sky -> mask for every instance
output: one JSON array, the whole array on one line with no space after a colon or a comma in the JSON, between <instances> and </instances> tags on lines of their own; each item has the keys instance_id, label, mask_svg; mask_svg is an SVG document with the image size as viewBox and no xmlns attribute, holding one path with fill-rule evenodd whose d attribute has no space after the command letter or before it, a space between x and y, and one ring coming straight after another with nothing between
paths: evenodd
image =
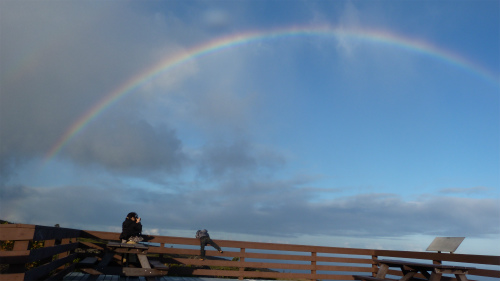
<instances>
[{"instance_id":1,"label":"sky","mask_svg":"<svg viewBox=\"0 0 500 281\"><path fill-rule=\"evenodd\" d=\"M0 13L0 219L20 223L119 232L127 212L136 211L142 218L143 234L194 237L196 230L206 228L215 239L396 250L424 251L435 237L467 237L456 253L500 255L500 1L311 1L215 1L49 1L1 0Z\"/></svg>"}]
</instances>

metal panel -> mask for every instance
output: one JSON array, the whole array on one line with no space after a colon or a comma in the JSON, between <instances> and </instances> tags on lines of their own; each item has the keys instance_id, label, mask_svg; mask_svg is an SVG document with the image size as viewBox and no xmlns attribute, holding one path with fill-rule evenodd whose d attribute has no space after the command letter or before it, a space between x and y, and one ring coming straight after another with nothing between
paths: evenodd
<instances>
[{"instance_id":1,"label":"metal panel","mask_svg":"<svg viewBox=\"0 0 500 281\"><path fill-rule=\"evenodd\" d=\"M465 238L466 237L436 237L426 250L428 251L449 252L451 253L456 251L456 250Z\"/></svg>"}]
</instances>

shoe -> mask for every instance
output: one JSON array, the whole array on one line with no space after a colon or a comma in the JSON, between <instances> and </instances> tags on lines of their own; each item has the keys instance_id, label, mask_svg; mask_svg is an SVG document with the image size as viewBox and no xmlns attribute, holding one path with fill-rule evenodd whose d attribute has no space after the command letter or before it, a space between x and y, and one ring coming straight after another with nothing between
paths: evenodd
<instances>
[{"instance_id":1,"label":"shoe","mask_svg":"<svg viewBox=\"0 0 500 281\"><path fill-rule=\"evenodd\" d=\"M221 250L219 250L219 253L223 253L223 251Z\"/></svg>"},{"instance_id":2,"label":"shoe","mask_svg":"<svg viewBox=\"0 0 500 281\"><path fill-rule=\"evenodd\" d=\"M206 259L204 258L200 258L201 261L204 261Z\"/></svg>"}]
</instances>

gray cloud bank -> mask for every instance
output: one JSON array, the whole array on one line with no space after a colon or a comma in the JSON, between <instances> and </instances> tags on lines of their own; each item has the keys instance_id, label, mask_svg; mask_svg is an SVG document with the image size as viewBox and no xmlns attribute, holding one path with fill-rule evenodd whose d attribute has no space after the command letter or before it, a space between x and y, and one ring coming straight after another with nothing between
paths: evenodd
<instances>
[{"instance_id":1,"label":"gray cloud bank","mask_svg":"<svg viewBox=\"0 0 500 281\"><path fill-rule=\"evenodd\" d=\"M439 236L489 237L499 232L498 224L493 223L498 217L498 199L469 199L442 196L438 197L431 196L415 201L406 201L394 194L367 194L338 198L334 200L322 200L311 203L310 199L315 196L305 189L294 187L292 182L268 182L264 183L252 182L229 182L219 188L194 188L188 192L185 190L181 193L158 191L146 191L134 188L100 188L81 186L69 186L54 188L36 188L21 186L7 186L1 190L2 219L18 222L50 225L58 223L67 227L101 229L119 226L124 214L130 210L136 210L143 218L146 232L150 229L171 230L193 230L203 227L223 232L238 234L250 234L283 237L295 237L303 235L325 235L355 237L397 237L416 234Z\"/></svg>"}]
</instances>

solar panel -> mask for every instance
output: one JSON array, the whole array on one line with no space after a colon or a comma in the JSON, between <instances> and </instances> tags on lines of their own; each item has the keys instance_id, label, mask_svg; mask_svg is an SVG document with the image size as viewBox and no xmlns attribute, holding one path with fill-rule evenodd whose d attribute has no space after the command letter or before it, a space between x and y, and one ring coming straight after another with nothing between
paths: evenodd
<instances>
[{"instance_id":1,"label":"solar panel","mask_svg":"<svg viewBox=\"0 0 500 281\"><path fill-rule=\"evenodd\" d=\"M448 252L452 253L456 251L456 250L465 238L466 237L436 237L426 250L427 251Z\"/></svg>"}]
</instances>

